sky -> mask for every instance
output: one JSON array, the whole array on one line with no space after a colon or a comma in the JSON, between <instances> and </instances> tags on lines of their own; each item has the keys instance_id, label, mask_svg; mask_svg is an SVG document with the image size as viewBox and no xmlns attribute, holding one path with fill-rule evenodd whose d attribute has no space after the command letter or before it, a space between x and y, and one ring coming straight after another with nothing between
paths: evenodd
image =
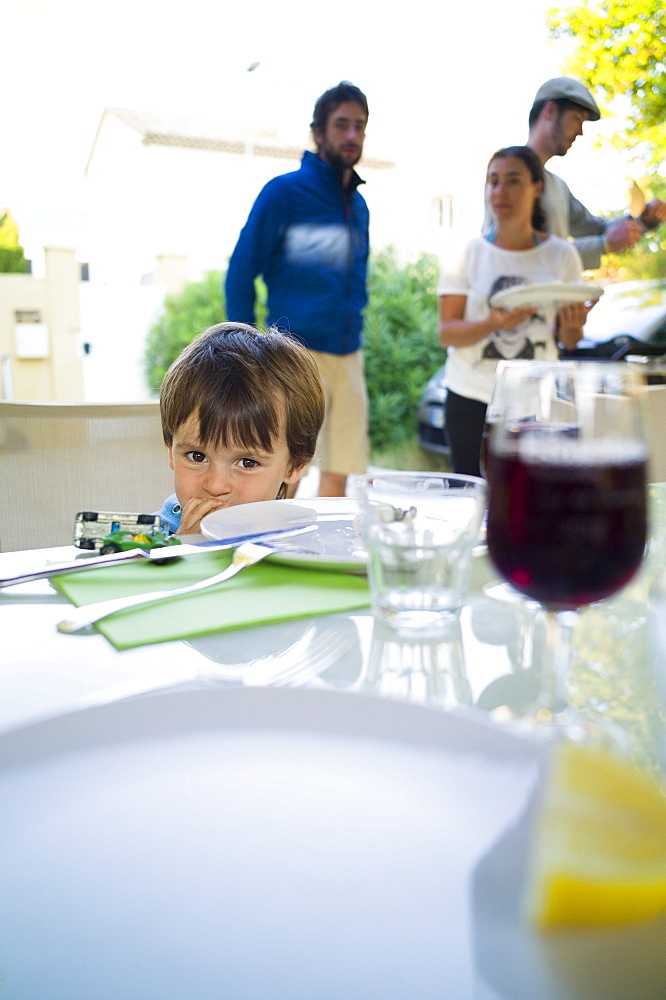
<instances>
[{"instance_id":1,"label":"sky","mask_svg":"<svg viewBox=\"0 0 666 1000\"><path fill-rule=\"evenodd\" d=\"M103 110L108 106L213 119L230 125L261 126L275 130L283 140L306 145L313 104L319 94L343 78L358 84L368 96L371 114L365 149L373 155L410 166L416 183L446 169L454 185L482 181L488 156L499 146L525 141L527 113L539 84L560 73L567 48L548 39L541 0L476 0L475 4L413 0L402 5L359 0L349 8L303 0L256 0L251 4L194 0L114 0L0 0L0 35L3 39L4 99L1 112L0 201L17 219L25 248L49 242L75 246L85 214L85 166ZM591 131L556 168L591 209L601 211L626 191L626 167L618 160L592 178L584 163L595 139ZM600 175L610 178L606 189L593 185Z\"/></svg>"}]
</instances>

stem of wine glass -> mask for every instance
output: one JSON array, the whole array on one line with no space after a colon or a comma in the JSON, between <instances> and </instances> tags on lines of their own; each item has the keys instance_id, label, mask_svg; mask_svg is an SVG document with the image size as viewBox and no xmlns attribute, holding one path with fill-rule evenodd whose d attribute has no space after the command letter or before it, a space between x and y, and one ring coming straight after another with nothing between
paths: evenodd
<instances>
[{"instance_id":1,"label":"stem of wine glass","mask_svg":"<svg viewBox=\"0 0 666 1000\"><path fill-rule=\"evenodd\" d=\"M530 601L526 600L518 605L518 646L515 659L515 671L519 672L531 668L533 664L534 632L537 617L540 612L539 606Z\"/></svg>"},{"instance_id":2,"label":"stem of wine glass","mask_svg":"<svg viewBox=\"0 0 666 1000\"><path fill-rule=\"evenodd\" d=\"M555 715L565 710L568 706L569 681L572 651L572 642L573 632L578 620L578 612L567 610L559 611L547 610L545 617L545 637L544 660L541 675L541 686L538 702L538 708Z\"/></svg>"}]
</instances>

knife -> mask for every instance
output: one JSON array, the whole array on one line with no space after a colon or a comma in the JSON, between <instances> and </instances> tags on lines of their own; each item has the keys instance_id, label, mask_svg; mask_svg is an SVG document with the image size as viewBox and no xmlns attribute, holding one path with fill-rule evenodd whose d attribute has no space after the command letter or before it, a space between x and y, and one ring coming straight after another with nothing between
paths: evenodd
<instances>
[{"instance_id":1,"label":"knife","mask_svg":"<svg viewBox=\"0 0 666 1000\"><path fill-rule=\"evenodd\" d=\"M82 558L67 562L52 565L41 570L4 577L0 577L0 588L60 575L104 566L141 557L158 563L180 557L233 548L247 541L270 541L298 535L316 530L317 524L310 524L265 532L252 533L225 539L155 548L147 551L137 548L96 557Z\"/></svg>"},{"instance_id":2,"label":"knife","mask_svg":"<svg viewBox=\"0 0 666 1000\"><path fill-rule=\"evenodd\" d=\"M317 524L311 523L310 524L273 530L260 533L253 533L220 540L210 540L194 543L184 543L172 549L168 547L158 547L151 549L144 553L150 560L160 562L173 557L197 554L235 547L247 541L269 541L310 532L316 529Z\"/></svg>"}]
</instances>

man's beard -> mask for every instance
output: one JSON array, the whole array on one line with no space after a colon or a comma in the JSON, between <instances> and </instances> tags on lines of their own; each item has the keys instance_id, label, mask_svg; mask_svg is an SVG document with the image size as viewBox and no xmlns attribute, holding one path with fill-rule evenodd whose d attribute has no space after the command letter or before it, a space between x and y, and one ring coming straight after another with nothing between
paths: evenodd
<instances>
[{"instance_id":1,"label":"man's beard","mask_svg":"<svg viewBox=\"0 0 666 1000\"><path fill-rule=\"evenodd\" d=\"M571 147L572 143L567 143L562 130L558 123L554 129L553 140L554 151L552 155L557 156L565 156Z\"/></svg>"},{"instance_id":2,"label":"man's beard","mask_svg":"<svg viewBox=\"0 0 666 1000\"><path fill-rule=\"evenodd\" d=\"M319 149L319 155L338 173L342 174L345 170L350 169L356 165L360 159L362 154L362 147L358 147L354 158L350 160L344 157L328 144L324 142Z\"/></svg>"}]
</instances>

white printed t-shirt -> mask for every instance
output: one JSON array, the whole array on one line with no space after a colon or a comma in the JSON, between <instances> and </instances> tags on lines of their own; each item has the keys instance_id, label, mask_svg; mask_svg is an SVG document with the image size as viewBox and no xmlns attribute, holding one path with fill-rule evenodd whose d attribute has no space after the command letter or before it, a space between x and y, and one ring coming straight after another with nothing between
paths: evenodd
<instances>
[{"instance_id":1,"label":"white printed t-shirt","mask_svg":"<svg viewBox=\"0 0 666 1000\"><path fill-rule=\"evenodd\" d=\"M438 295L466 295L464 319L472 322L486 319L490 311L489 298L498 291L521 284L559 281L577 282L582 280L582 266L578 252L570 243L556 236L550 236L539 245L523 251L504 250L481 236L468 243L460 255L442 270L438 286ZM473 345L447 348L446 384L453 392L485 403L489 402L494 374L498 359L528 358L538 360L557 360L558 354L556 339L556 308L550 304L512 331L498 330Z\"/></svg>"}]
</instances>

